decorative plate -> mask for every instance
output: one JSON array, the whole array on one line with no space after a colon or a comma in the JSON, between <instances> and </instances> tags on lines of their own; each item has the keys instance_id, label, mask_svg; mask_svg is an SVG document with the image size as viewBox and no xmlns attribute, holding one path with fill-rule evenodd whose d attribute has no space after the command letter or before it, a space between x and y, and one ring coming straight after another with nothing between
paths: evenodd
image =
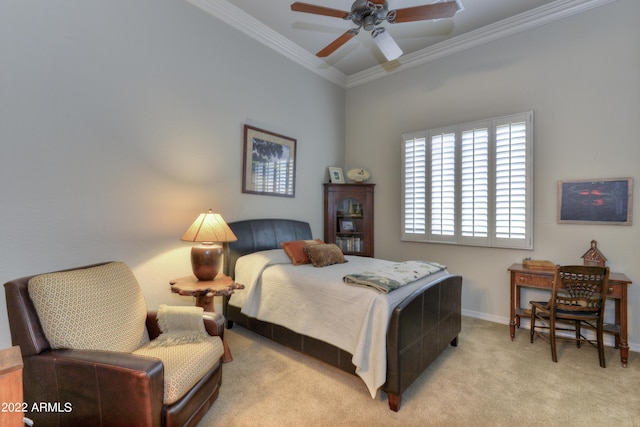
<instances>
[{"instance_id":1,"label":"decorative plate","mask_svg":"<svg viewBox=\"0 0 640 427\"><path fill-rule=\"evenodd\" d=\"M359 183L366 181L370 178L370 174L367 170L360 168L356 168L358 169L352 169L347 172L347 176L349 179Z\"/></svg>"}]
</instances>

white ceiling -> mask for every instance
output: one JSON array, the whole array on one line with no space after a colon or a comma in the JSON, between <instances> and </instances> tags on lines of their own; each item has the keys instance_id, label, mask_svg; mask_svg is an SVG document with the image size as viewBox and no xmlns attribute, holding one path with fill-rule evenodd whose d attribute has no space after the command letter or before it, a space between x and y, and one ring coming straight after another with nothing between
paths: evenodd
<instances>
[{"instance_id":1,"label":"white ceiling","mask_svg":"<svg viewBox=\"0 0 640 427\"><path fill-rule=\"evenodd\" d=\"M370 34L364 30L326 58L319 58L314 55L350 28L354 28L353 22L337 18L291 11L290 5L295 0L186 0L197 6L328 79L346 87L351 87L418 64L575 14L615 0L459 0L463 7L453 18L434 21L425 21L394 24L382 23L405 54L395 61L387 62L371 39ZM304 0L304 2L340 10L349 11L354 0ZM389 9L403 8L437 2L433 0L389 0Z\"/></svg>"}]
</instances>

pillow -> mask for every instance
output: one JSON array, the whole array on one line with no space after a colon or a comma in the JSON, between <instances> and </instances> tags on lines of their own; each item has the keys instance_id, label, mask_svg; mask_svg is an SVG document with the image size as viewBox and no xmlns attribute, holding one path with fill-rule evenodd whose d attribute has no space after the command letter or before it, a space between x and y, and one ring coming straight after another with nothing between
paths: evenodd
<instances>
[{"instance_id":1,"label":"pillow","mask_svg":"<svg viewBox=\"0 0 640 427\"><path fill-rule=\"evenodd\" d=\"M104 265L36 276L29 280L28 291L48 340L53 348L61 348L131 352L149 340L145 325L147 309L139 284L128 266L121 262L114 262Z\"/></svg>"},{"instance_id":2,"label":"pillow","mask_svg":"<svg viewBox=\"0 0 640 427\"><path fill-rule=\"evenodd\" d=\"M344 258L344 254L338 246L334 244L319 244L307 246L304 249L315 268L316 267L322 267L336 264L345 263L348 261Z\"/></svg>"},{"instance_id":3,"label":"pillow","mask_svg":"<svg viewBox=\"0 0 640 427\"><path fill-rule=\"evenodd\" d=\"M324 242L319 239L313 240L302 240L283 242L280 244L288 256L291 260L294 266L305 264L309 264L311 262L304 250L305 246L312 245L323 244Z\"/></svg>"}]
</instances>

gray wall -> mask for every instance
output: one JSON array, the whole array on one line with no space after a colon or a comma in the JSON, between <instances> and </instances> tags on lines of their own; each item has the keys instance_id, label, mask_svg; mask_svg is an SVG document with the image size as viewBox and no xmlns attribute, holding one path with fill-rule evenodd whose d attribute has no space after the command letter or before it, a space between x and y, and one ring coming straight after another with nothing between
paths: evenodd
<instances>
[{"instance_id":1,"label":"gray wall","mask_svg":"<svg viewBox=\"0 0 640 427\"><path fill-rule=\"evenodd\" d=\"M376 185L376 256L392 259L438 259L465 277L463 303L466 314L505 323L508 319L508 265L529 256L565 263L576 263L594 238L614 269L640 281L640 235L637 208L632 227L561 225L556 224L556 184L559 179L633 176L638 184L640 146L635 136L640 107L640 54L638 50L640 5L636 0L621 0L563 20L445 58L345 91L334 85L181 0L145 0L111 2L3 0L0 9L0 282L19 276L110 259L129 262L140 281L150 307L165 303L189 305L192 300L169 293L167 280L190 273L187 243L178 240L197 214L211 207L229 220L262 217L289 217L310 220L315 236L322 237L322 192L327 166L367 167ZM524 251L400 243L400 133L533 109L535 113L535 251ZM241 194L242 126L246 123L298 139L297 187L294 199ZM640 291L635 283L630 288L630 340L634 349L640 351ZM10 345L3 291L0 295L0 348Z\"/></svg>"},{"instance_id":2,"label":"gray wall","mask_svg":"<svg viewBox=\"0 0 640 427\"><path fill-rule=\"evenodd\" d=\"M310 220L315 235L322 238L322 186L328 166L341 165L344 155L344 90L274 52L183 0L98 1L69 0L61 1L3 0L0 4L0 270L0 282L25 275L112 259L125 261L134 269L151 309L162 303L192 305L192 299L169 293L168 280L190 274L189 244L178 240L198 214L212 208L228 221L259 217L286 217ZM297 139L297 182L295 199L241 194L243 127L246 123ZM0 295L0 349L10 345L3 289Z\"/></svg>"},{"instance_id":3,"label":"gray wall","mask_svg":"<svg viewBox=\"0 0 640 427\"><path fill-rule=\"evenodd\" d=\"M508 322L509 310L508 266L528 256L561 264L582 263L581 256L595 239L613 271L625 272L635 282L629 289L629 329L632 348L640 352L640 290L637 284L640 279L640 216L635 208L632 226L559 225L556 221L557 180L610 177L635 177L634 198L638 207L640 179L640 144L636 135L640 113L640 27L637 23L640 13L640 3L635 0L619 0L605 6L424 65L347 91L347 136L346 167L364 167L369 169L376 186L375 230L376 234L375 256L393 259L431 259L445 263L452 271L464 275L463 307L466 314L504 323ZM495 249L400 242L400 137L402 133L466 122L534 109L535 164L534 221L534 251Z\"/></svg>"}]
</instances>

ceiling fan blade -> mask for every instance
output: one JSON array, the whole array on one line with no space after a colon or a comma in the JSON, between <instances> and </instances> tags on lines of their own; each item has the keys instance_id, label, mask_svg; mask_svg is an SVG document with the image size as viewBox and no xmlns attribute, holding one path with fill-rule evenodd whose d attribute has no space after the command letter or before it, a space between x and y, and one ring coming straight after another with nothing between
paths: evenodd
<instances>
[{"instance_id":1,"label":"ceiling fan blade","mask_svg":"<svg viewBox=\"0 0 640 427\"><path fill-rule=\"evenodd\" d=\"M387 1L385 0L369 0L370 2L375 4L384 5L384 3Z\"/></svg>"},{"instance_id":2,"label":"ceiling fan blade","mask_svg":"<svg viewBox=\"0 0 640 427\"><path fill-rule=\"evenodd\" d=\"M357 34L357 30L350 29L344 33L339 37L316 54L319 57L326 57L328 56L348 41Z\"/></svg>"},{"instance_id":3,"label":"ceiling fan blade","mask_svg":"<svg viewBox=\"0 0 640 427\"><path fill-rule=\"evenodd\" d=\"M397 59L404 53L388 32L382 27L378 27L371 33L375 43L388 61L392 61Z\"/></svg>"},{"instance_id":4,"label":"ceiling fan blade","mask_svg":"<svg viewBox=\"0 0 640 427\"><path fill-rule=\"evenodd\" d=\"M291 5L291 10L294 11L315 14L334 17L342 18L346 18L349 14L349 12L315 5L301 2L296 2Z\"/></svg>"},{"instance_id":5,"label":"ceiling fan blade","mask_svg":"<svg viewBox=\"0 0 640 427\"><path fill-rule=\"evenodd\" d=\"M389 22L395 23L399 23L426 20L430 20L444 18L448 18L454 16L459 9L458 1L447 1L449 2L438 3L400 9L395 10L396 15L394 20Z\"/></svg>"}]
</instances>

